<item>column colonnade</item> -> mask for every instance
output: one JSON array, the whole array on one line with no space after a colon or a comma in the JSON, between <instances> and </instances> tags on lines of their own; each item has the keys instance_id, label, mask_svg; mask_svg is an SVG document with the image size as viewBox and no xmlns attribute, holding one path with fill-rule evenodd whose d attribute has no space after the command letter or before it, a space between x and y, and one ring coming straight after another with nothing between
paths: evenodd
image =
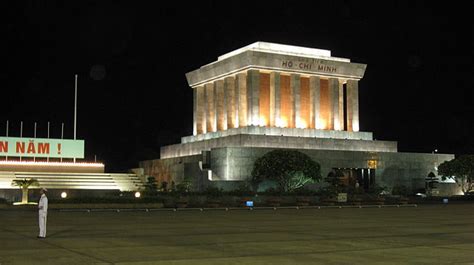
<instances>
[{"instance_id":1,"label":"column colonnade","mask_svg":"<svg viewBox=\"0 0 474 265\"><path fill-rule=\"evenodd\" d=\"M337 78L312 75L289 74L281 72L252 69L222 78L193 88L193 134L195 135L241 127L254 126L297 128L306 128L326 130L336 130L359 131L359 117L358 80Z\"/></svg>"}]
</instances>

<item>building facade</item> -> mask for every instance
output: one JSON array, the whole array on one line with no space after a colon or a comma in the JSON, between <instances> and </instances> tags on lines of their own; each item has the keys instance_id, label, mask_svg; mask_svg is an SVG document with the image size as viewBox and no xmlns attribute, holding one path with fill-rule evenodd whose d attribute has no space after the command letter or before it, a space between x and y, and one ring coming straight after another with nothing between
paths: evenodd
<instances>
[{"instance_id":1,"label":"building facade","mask_svg":"<svg viewBox=\"0 0 474 265\"><path fill-rule=\"evenodd\" d=\"M186 177L194 180L200 189L210 182L229 188L236 181L249 180L254 161L269 151L279 148L300 150L321 164L323 176L336 169L342 169L367 188L375 183L386 186L405 185L413 190L424 186L424 178L431 172L435 173L439 164L455 156L447 154L398 153L396 141L375 141L371 132L360 131L359 120L359 82L364 76L366 65L352 62L346 58L332 57L330 50L325 50L261 42L257 42L219 57L217 60L185 75L193 92L193 135L182 138L181 143L162 147L160 159L140 162L145 174L154 175L158 180L179 182Z\"/></svg>"}]
</instances>

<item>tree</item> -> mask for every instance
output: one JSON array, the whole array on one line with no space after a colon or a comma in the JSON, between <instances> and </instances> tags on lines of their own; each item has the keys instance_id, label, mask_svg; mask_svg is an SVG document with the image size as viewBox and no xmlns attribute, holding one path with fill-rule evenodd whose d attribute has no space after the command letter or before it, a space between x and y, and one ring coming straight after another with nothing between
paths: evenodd
<instances>
[{"instance_id":1,"label":"tree","mask_svg":"<svg viewBox=\"0 0 474 265\"><path fill-rule=\"evenodd\" d=\"M31 186L38 186L39 184L38 180L33 178L28 179L24 178L26 179L17 179L13 180L11 185L14 186L18 186L22 191L22 199L21 204L28 204L28 188Z\"/></svg>"},{"instance_id":2,"label":"tree","mask_svg":"<svg viewBox=\"0 0 474 265\"><path fill-rule=\"evenodd\" d=\"M324 187L324 193L329 197L333 197L337 195L338 193L347 192L347 188L343 180L344 174L342 170L338 169L334 169L334 170L330 172L324 180L325 182L329 184L325 189Z\"/></svg>"},{"instance_id":3,"label":"tree","mask_svg":"<svg viewBox=\"0 0 474 265\"><path fill-rule=\"evenodd\" d=\"M147 178L147 182L145 184L145 189L147 193L151 194L155 194L157 191L158 187L156 182L156 178L153 176L148 176Z\"/></svg>"},{"instance_id":4,"label":"tree","mask_svg":"<svg viewBox=\"0 0 474 265\"><path fill-rule=\"evenodd\" d=\"M280 190L285 192L292 191L309 183L313 183L320 180L320 165L308 156L298 151L278 149L270 152L257 159L251 174L252 176L252 182L257 185L266 179L273 180L278 184Z\"/></svg>"},{"instance_id":5,"label":"tree","mask_svg":"<svg viewBox=\"0 0 474 265\"><path fill-rule=\"evenodd\" d=\"M474 181L474 155L464 155L457 158L450 160L451 161L446 161L439 165L438 169L438 173L442 176L443 180L447 178L454 179L461 188L464 194L468 193L469 191L473 190L474 186L473 179Z\"/></svg>"},{"instance_id":6,"label":"tree","mask_svg":"<svg viewBox=\"0 0 474 265\"><path fill-rule=\"evenodd\" d=\"M193 183L192 179L188 177L185 177L180 183L176 185L176 189L175 190L179 193L186 193L190 191L191 191Z\"/></svg>"},{"instance_id":7,"label":"tree","mask_svg":"<svg viewBox=\"0 0 474 265\"><path fill-rule=\"evenodd\" d=\"M166 193L167 189L168 183L167 181L162 181L161 184L160 189L161 191L165 191Z\"/></svg>"}]
</instances>

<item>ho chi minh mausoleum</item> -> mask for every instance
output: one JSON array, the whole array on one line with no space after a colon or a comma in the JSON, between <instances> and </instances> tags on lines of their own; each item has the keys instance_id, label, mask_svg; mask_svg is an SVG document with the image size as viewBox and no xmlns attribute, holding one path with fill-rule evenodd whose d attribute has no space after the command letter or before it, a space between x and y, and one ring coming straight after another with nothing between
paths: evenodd
<instances>
[{"instance_id":1,"label":"ho chi minh mausoleum","mask_svg":"<svg viewBox=\"0 0 474 265\"><path fill-rule=\"evenodd\" d=\"M156 176L157 180L178 183L185 177L192 179L197 189L201 189L211 182L228 190L236 182L249 179L255 160L270 151L278 148L299 150L321 164L323 177L335 169L343 169L346 175L356 180L366 189L375 183L384 186L405 185L412 190L425 187L425 179L430 172L437 173L437 165L455 157L449 154L400 153L397 149L397 141L374 141L372 132L360 132L359 97L359 82L363 77L366 69L366 64L355 63L345 58L332 57L329 50L316 49L262 42L257 42L221 56L217 60L185 75L193 92L193 135L182 138L181 143L162 147L160 159L140 162L140 166L146 175Z\"/></svg>"}]
</instances>

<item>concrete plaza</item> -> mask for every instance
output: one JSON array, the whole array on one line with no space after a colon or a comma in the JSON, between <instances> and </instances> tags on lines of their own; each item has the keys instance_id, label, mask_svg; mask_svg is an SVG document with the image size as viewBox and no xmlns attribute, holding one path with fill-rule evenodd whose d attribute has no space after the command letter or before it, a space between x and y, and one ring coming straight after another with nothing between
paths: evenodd
<instances>
[{"instance_id":1,"label":"concrete plaza","mask_svg":"<svg viewBox=\"0 0 474 265\"><path fill-rule=\"evenodd\" d=\"M215 264L474 264L474 204L450 204L446 205L423 205L416 207L405 207L332 209L236 210L227 211L221 210L206 211L192 210L181 211L119 212L68 212L50 211L48 218L48 239L37 239L37 216L35 211L0 210L0 264Z\"/></svg>"}]
</instances>

